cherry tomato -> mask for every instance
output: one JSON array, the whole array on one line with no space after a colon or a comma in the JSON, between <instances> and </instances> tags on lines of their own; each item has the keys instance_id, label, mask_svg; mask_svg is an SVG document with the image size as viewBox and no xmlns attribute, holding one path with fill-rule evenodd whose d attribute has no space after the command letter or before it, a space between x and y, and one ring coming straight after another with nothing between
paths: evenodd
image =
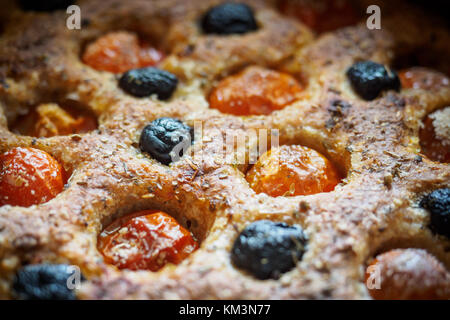
<instances>
[{"instance_id":1,"label":"cherry tomato","mask_svg":"<svg viewBox=\"0 0 450 320\"><path fill-rule=\"evenodd\" d=\"M246 179L254 190L258 193L265 193L273 197L286 195L284 196L306 195L332 191L339 182L339 176L337 171L331 162L318 152L312 149L298 145L283 146L268 151L260 157L255 165L246 173Z\"/></svg>"},{"instance_id":2,"label":"cherry tomato","mask_svg":"<svg viewBox=\"0 0 450 320\"><path fill-rule=\"evenodd\" d=\"M450 162L450 138L445 127L448 127L448 120L450 117L450 107L445 107L426 116L423 122L424 126L419 130L419 136L421 148L421 152L433 161L444 162ZM413 67L399 72L399 77L401 81L402 88L407 89L423 89L422 90L437 89L441 87L450 87L450 79L442 73L422 67ZM436 126L442 130L436 130ZM440 117L443 120L439 121Z\"/></svg>"},{"instance_id":3,"label":"cherry tomato","mask_svg":"<svg viewBox=\"0 0 450 320\"><path fill-rule=\"evenodd\" d=\"M290 0L281 0L279 6L281 11L285 14L296 18L315 31L319 33L330 31L343 27L357 23L358 19L358 16L355 9L348 0L324 0L320 1Z\"/></svg>"},{"instance_id":4,"label":"cherry tomato","mask_svg":"<svg viewBox=\"0 0 450 320\"><path fill-rule=\"evenodd\" d=\"M450 118L450 106L443 109L438 110L428 115L423 121L424 127L420 129L419 134L421 152L431 160L446 163L450 162L450 137L448 134L448 122ZM435 127L442 127L443 134L439 134Z\"/></svg>"},{"instance_id":5,"label":"cherry tomato","mask_svg":"<svg viewBox=\"0 0 450 320\"><path fill-rule=\"evenodd\" d=\"M72 108L58 106L57 104L50 103L40 105L34 110L24 116L20 117L12 127L12 130L21 134L37 137L51 137L61 135L84 133L97 129L97 122L95 117L89 113Z\"/></svg>"},{"instance_id":6,"label":"cherry tomato","mask_svg":"<svg viewBox=\"0 0 450 320\"><path fill-rule=\"evenodd\" d=\"M99 250L103 255L106 262L115 265L120 269L143 270L157 271L168 263L178 264L190 254L199 247L189 231L184 228L172 217L160 211L147 210L139 212L127 217L120 219L106 228L99 237Z\"/></svg>"},{"instance_id":7,"label":"cherry tomato","mask_svg":"<svg viewBox=\"0 0 450 320\"><path fill-rule=\"evenodd\" d=\"M142 43L141 46L139 53L139 58L140 60L139 67L142 67L153 66L157 64L165 58L164 54L160 51L152 47L147 43Z\"/></svg>"},{"instance_id":8,"label":"cherry tomato","mask_svg":"<svg viewBox=\"0 0 450 320\"><path fill-rule=\"evenodd\" d=\"M374 260L368 267L366 271L366 282L370 295L375 299L383 300L439 299L450 299L450 285L449 287L450 276L444 265L433 256L421 249L398 249L389 251L378 256Z\"/></svg>"},{"instance_id":9,"label":"cherry tomato","mask_svg":"<svg viewBox=\"0 0 450 320\"><path fill-rule=\"evenodd\" d=\"M441 73L427 68L421 67L414 67L409 69L401 70L398 75L400 79L402 88L408 89L410 88L427 90L428 89L450 86L450 81L448 77Z\"/></svg>"},{"instance_id":10,"label":"cherry tomato","mask_svg":"<svg viewBox=\"0 0 450 320\"><path fill-rule=\"evenodd\" d=\"M71 109L64 110L64 109L55 104L45 104L39 106L36 110L37 118L33 130L30 135L38 137L50 137L54 136L88 132L96 129L97 125L96 119L92 116L87 114L88 113L81 114L75 110Z\"/></svg>"},{"instance_id":11,"label":"cherry tomato","mask_svg":"<svg viewBox=\"0 0 450 320\"><path fill-rule=\"evenodd\" d=\"M97 70L104 71L108 71L114 73L121 73L132 69L155 65L161 61L164 57L163 53L145 43L139 43L139 39L135 34L123 31L109 33L99 38L94 42L88 45L82 57L83 62L88 65Z\"/></svg>"},{"instance_id":12,"label":"cherry tomato","mask_svg":"<svg viewBox=\"0 0 450 320\"><path fill-rule=\"evenodd\" d=\"M287 74L254 66L245 69L238 74L228 77L221 81L215 89L211 93L209 97L210 107L220 110L222 112L237 115L249 115L270 114L272 111L281 109L299 98L302 87L295 78Z\"/></svg>"},{"instance_id":13,"label":"cherry tomato","mask_svg":"<svg viewBox=\"0 0 450 320\"><path fill-rule=\"evenodd\" d=\"M63 169L59 163L49 154L38 149L17 147L10 150L0 156L0 205L29 206L46 202L53 198L63 190L65 174Z\"/></svg>"}]
</instances>

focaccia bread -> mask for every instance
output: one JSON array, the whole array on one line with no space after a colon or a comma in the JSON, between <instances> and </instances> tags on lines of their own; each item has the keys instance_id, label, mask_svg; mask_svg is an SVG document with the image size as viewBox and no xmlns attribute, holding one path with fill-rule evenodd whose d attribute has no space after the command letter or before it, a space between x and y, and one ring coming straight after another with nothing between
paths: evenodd
<instances>
[{"instance_id":1,"label":"focaccia bread","mask_svg":"<svg viewBox=\"0 0 450 320\"><path fill-rule=\"evenodd\" d=\"M74 295L80 299L362 299L372 297L366 286L366 268L379 254L406 248L404 255L433 260L412 268L410 279L426 279L408 285L420 293L428 276L438 284L431 298L450 298L450 255L448 193L441 213L448 218L439 232L430 216L432 210L423 201L435 190L449 190L450 171L444 155L449 150L450 60L450 34L445 22L418 7L399 1L350 1L356 17L340 11L319 15L311 22L296 14L314 6L330 6L330 1L244 1L256 19L242 30L220 33L213 22L205 22L205 14L221 2L213 0L100 0L77 0L81 12L81 29L66 28L66 10L43 12L24 10L12 0L3 5L0 40L0 153L19 147L43 150L57 160L67 176L63 190L47 201L29 206L0 206L0 298L17 298L17 274L28 265L62 264L78 266L85 279ZM192 234L199 247L178 264L169 263L156 271L120 268L107 261L99 249L99 236L110 223L128 214L150 209L165 211ZM298 145L317 151L330 162L336 173L337 185L325 190L297 195L290 185L276 197L261 191L245 176L257 168L250 160L250 154L262 139L261 131L270 143L276 134L280 147ZM174 91L165 96L154 94L144 97L126 91L127 85L135 86L133 75L97 70L82 59L90 44L111 32L130 32L165 54L157 66L175 76ZM212 96L220 86L233 85L250 68L264 68L292 76L302 88L281 107L258 114L235 114L211 107ZM167 163L142 150L142 131L150 122L163 117L176 119L196 130L190 147L179 160ZM290 267L276 269L271 259L251 265L262 249L246 248L245 238L266 228L285 228L300 238L301 250ZM45 124L34 135L22 133L14 125L31 111L55 115L57 106L72 105L96 119L95 129L77 132L62 131ZM445 149L427 154L420 133L428 114ZM234 148L234 155L244 154L243 161L223 161L224 135L247 136L246 144ZM392 83L361 83L360 68L383 68ZM375 2L381 7L381 29L368 29L366 8ZM267 236L262 242L275 255L291 239L283 234L281 238ZM253 87L253 77L234 88L230 95ZM321 19L335 19L337 15L345 18L341 25L322 23ZM378 261L401 261L398 255L379 257ZM66 127L74 128L69 116L64 113L58 119L67 118ZM261 219L283 224L268 223L250 226ZM404 71L399 78L392 70ZM395 271L401 266L384 267Z\"/></svg>"}]
</instances>

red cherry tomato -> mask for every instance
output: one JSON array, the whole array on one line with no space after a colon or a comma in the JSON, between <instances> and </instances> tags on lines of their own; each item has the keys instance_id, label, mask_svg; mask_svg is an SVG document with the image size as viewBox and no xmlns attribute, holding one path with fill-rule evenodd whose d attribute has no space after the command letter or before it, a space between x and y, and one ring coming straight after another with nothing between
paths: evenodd
<instances>
[{"instance_id":1,"label":"red cherry tomato","mask_svg":"<svg viewBox=\"0 0 450 320\"><path fill-rule=\"evenodd\" d=\"M447 130L443 127L448 127L448 120L450 113L450 107L447 106L426 116L423 122L424 126L419 130L419 136L421 148L421 152L431 160L446 163L450 162L450 137L448 137ZM450 86L450 79L442 73L422 67L413 67L399 72L399 78L404 89L420 89L427 90ZM441 131L444 134L437 134ZM440 125L443 130L439 130ZM439 121L440 117L444 120Z\"/></svg>"},{"instance_id":2,"label":"red cherry tomato","mask_svg":"<svg viewBox=\"0 0 450 320\"><path fill-rule=\"evenodd\" d=\"M343 27L357 23L358 19L358 16L355 9L348 0L326 0L316 1L294 0L284 0L280 2L280 10L285 14L296 18L315 31L319 33L330 31Z\"/></svg>"},{"instance_id":3,"label":"red cherry tomato","mask_svg":"<svg viewBox=\"0 0 450 320\"><path fill-rule=\"evenodd\" d=\"M300 94L303 89L296 79L287 74L255 66L247 68L238 74L228 77L221 81L215 89L211 93L209 97L210 107L220 110L222 112L237 115L250 115L269 114L275 110L278 110L300 98Z\"/></svg>"},{"instance_id":4,"label":"red cherry tomato","mask_svg":"<svg viewBox=\"0 0 450 320\"><path fill-rule=\"evenodd\" d=\"M246 173L246 179L251 187L258 193L265 193L273 197L287 195L287 196L306 195L332 191L339 182L339 176L337 171L331 162L315 150L305 147L297 145L283 146L268 151L260 157L255 165Z\"/></svg>"},{"instance_id":5,"label":"red cherry tomato","mask_svg":"<svg viewBox=\"0 0 450 320\"><path fill-rule=\"evenodd\" d=\"M60 164L49 154L38 149L17 147L10 150L0 156L0 205L10 205L27 207L35 204L39 204L50 200L63 190L64 184L64 171Z\"/></svg>"},{"instance_id":6,"label":"red cherry tomato","mask_svg":"<svg viewBox=\"0 0 450 320\"><path fill-rule=\"evenodd\" d=\"M94 42L88 45L82 57L83 62L88 65L97 70L103 71L107 71L115 73L121 73L132 69L155 65L161 61L164 57L163 53L145 43L139 43L139 39L135 34L122 31L109 33L99 38Z\"/></svg>"},{"instance_id":7,"label":"red cherry tomato","mask_svg":"<svg viewBox=\"0 0 450 320\"><path fill-rule=\"evenodd\" d=\"M368 267L366 273L366 285L369 284L368 289L370 294L374 299L383 300L439 299L450 299L450 285L449 287L450 276L444 265L432 255L421 249L396 249L384 253L378 256L374 260Z\"/></svg>"},{"instance_id":8,"label":"red cherry tomato","mask_svg":"<svg viewBox=\"0 0 450 320\"><path fill-rule=\"evenodd\" d=\"M103 255L106 262L115 265L120 269L143 270L157 271L168 263L178 264L190 254L199 247L189 231L184 228L172 217L160 211L147 210L133 214L130 219L130 216L120 219L106 228L99 237L99 250Z\"/></svg>"}]
</instances>

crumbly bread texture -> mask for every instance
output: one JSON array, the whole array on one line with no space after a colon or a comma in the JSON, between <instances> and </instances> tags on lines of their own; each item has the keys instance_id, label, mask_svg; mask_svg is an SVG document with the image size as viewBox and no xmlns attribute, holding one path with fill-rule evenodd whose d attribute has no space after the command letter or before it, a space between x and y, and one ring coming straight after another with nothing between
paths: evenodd
<instances>
[{"instance_id":1,"label":"crumbly bread texture","mask_svg":"<svg viewBox=\"0 0 450 320\"><path fill-rule=\"evenodd\" d=\"M355 61L370 60L392 66L425 47L436 65L444 70L450 63L450 34L438 19L398 1L356 1L364 16L360 24L317 35L301 23L278 13L274 1L244 1L254 9L259 29L248 34L224 36L202 34L198 22L203 13L219 1L211 0L124 1L120 0L78 1L82 14L82 30L70 30L65 27L67 15L64 11L49 13L22 12L11 2L6 1L0 39L0 152L19 146L39 148L52 154L72 174L64 191L47 203L27 208L6 206L0 207L0 298L11 298L11 280L20 266L31 263L65 263L78 265L88 279L77 293L79 299L294 299L323 298L341 299L370 298L364 282L364 274L368 259L390 248L423 247L450 268L450 240L434 235L428 228L429 214L417 204L423 195L435 189L450 186L449 164L434 162L420 155L418 132L424 115L450 104L450 87L446 85L386 92L371 102L364 101L353 92L344 73ZM248 164L224 164L219 158L224 132L242 135L256 129L278 129L280 144L298 144L314 148L333 161L345 177L334 191L315 195L275 198L254 192L243 177ZM142 209L159 209L171 214L191 230L200 243L200 248L177 266L167 266L157 272L119 270L105 263L97 248L97 236L106 225L117 217ZM180 82L172 99L163 102L153 98L134 98L120 90L115 74L97 71L82 63L80 56L87 43L112 30L127 30L135 32L169 54L161 67L177 75ZM270 115L241 117L223 114L208 107L207 95L218 81L249 65L257 65L285 71L300 77L306 86L303 98ZM309 237L307 251L296 267L276 280L258 280L233 266L230 259L230 250L237 235L248 224L261 218L301 225ZM14 134L8 130L8 125L31 106L49 102L60 103L75 101L97 114L99 123L98 130L83 134L38 139ZM138 143L141 130L149 122L162 116L177 118L194 127L194 121L202 124L203 135L191 147L196 151L167 167L141 153ZM382 7L382 30L369 30L365 23L365 7L375 2ZM248 150L259 142L249 139Z\"/></svg>"}]
</instances>

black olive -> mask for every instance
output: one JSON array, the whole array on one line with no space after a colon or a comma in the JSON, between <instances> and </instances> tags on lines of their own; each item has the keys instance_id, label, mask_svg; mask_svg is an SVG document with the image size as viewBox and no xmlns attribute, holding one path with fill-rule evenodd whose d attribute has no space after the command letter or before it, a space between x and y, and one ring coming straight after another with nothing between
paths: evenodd
<instances>
[{"instance_id":1,"label":"black olive","mask_svg":"<svg viewBox=\"0 0 450 320\"><path fill-rule=\"evenodd\" d=\"M347 76L349 79L352 86L356 93L366 100L372 100L378 97L379 94L383 91L392 89L398 91L400 88L400 81L396 72L392 70L387 70L384 65L370 61L364 61L353 64L347 71Z\"/></svg>"},{"instance_id":2,"label":"black olive","mask_svg":"<svg viewBox=\"0 0 450 320\"><path fill-rule=\"evenodd\" d=\"M69 6L75 3L75 0L19 0L20 5L23 10L26 11L31 11L48 12L56 10L66 10L68 6Z\"/></svg>"},{"instance_id":3,"label":"black olive","mask_svg":"<svg viewBox=\"0 0 450 320\"><path fill-rule=\"evenodd\" d=\"M241 34L256 30L257 30L257 26L252 9L245 4L239 3L223 3L225 4L218 5L208 10L203 17L201 24L204 32L208 34L219 34L223 35L236 34Z\"/></svg>"},{"instance_id":4,"label":"black olive","mask_svg":"<svg viewBox=\"0 0 450 320\"><path fill-rule=\"evenodd\" d=\"M450 188L444 188L435 190L424 197L421 202L421 206L429 211L430 215L430 229L436 233L450 238Z\"/></svg>"},{"instance_id":5,"label":"black olive","mask_svg":"<svg viewBox=\"0 0 450 320\"><path fill-rule=\"evenodd\" d=\"M167 165L176 160L183 155L183 153L191 144L193 136L193 129L176 119L164 117L155 120L143 128L140 139L140 149L145 152L147 152L155 159L166 165Z\"/></svg>"},{"instance_id":6,"label":"black olive","mask_svg":"<svg viewBox=\"0 0 450 320\"><path fill-rule=\"evenodd\" d=\"M126 92L137 97L146 97L156 93L159 99L164 100L170 98L177 86L178 80L176 76L166 71L152 67L148 67L146 68L134 69L130 70L123 74L119 81L119 86Z\"/></svg>"},{"instance_id":7,"label":"black olive","mask_svg":"<svg viewBox=\"0 0 450 320\"><path fill-rule=\"evenodd\" d=\"M24 300L74 300L76 297L73 288L69 288L68 284L73 285L74 283L68 278L72 277L75 278L76 276L70 266L62 264L57 265L47 264L38 264L34 265L27 265L18 271L13 281L13 293L16 298ZM85 279L80 273L80 281Z\"/></svg>"},{"instance_id":8,"label":"black olive","mask_svg":"<svg viewBox=\"0 0 450 320\"><path fill-rule=\"evenodd\" d=\"M240 234L235 241L231 253L231 260L237 267L245 270L257 278L262 280L271 278L276 279L282 274L294 268L297 262L300 261L305 251L307 240L302 228L297 225L290 226L285 223L278 223L267 220L261 220L253 223L246 227Z\"/></svg>"}]
</instances>

